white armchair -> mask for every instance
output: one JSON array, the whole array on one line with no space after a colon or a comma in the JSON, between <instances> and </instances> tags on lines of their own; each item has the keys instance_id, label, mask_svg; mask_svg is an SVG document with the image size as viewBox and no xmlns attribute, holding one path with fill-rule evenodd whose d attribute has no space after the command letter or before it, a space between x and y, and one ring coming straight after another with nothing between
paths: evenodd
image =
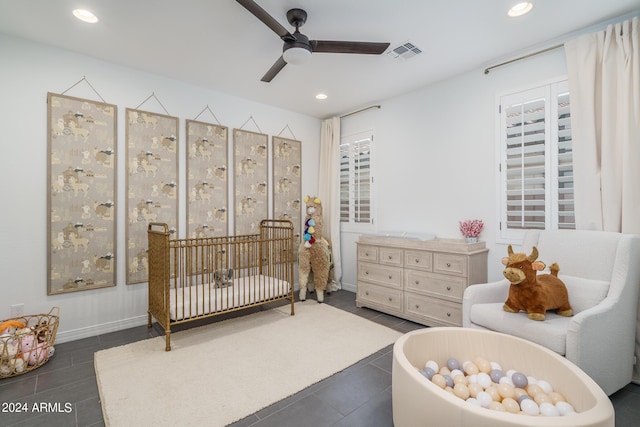
<instances>
[{"instance_id":1,"label":"white armchair","mask_svg":"<svg viewBox=\"0 0 640 427\"><path fill-rule=\"evenodd\" d=\"M595 380L608 396L631 382L634 368L634 353L640 353L640 349L636 344L636 337L640 338L640 323L638 316L638 302L640 283L640 236L609 232L574 230L527 231L520 251L529 253L534 245L539 249L539 259L549 265L556 261L560 268L559 276L566 284L574 313L573 317L563 317L549 311L545 321L529 320L525 312L511 313L504 311L502 307L507 297L510 284L506 279L492 283L469 286L465 291L463 299L463 327L492 330L520 337L540 344L567 358Z\"/></svg>"}]
</instances>

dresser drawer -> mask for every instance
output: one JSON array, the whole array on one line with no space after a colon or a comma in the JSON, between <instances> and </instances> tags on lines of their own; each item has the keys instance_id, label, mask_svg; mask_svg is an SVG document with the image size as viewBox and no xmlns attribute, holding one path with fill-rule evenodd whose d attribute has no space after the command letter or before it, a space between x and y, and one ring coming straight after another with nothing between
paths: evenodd
<instances>
[{"instance_id":1,"label":"dresser drawer","mask_svg":"<svg viewBox=\"0 0 640 427\"><path fill-rule=\"evenodd\" d=\"M401 267L388 266L363 262L358 262L358 280L362 280L375 283L389 286L400 289L402 288L403 280L403 271Z\"/></svg>"},{"instance_id":2,"label":"dresser drawer","mask_svg":"<svg viewBox=\"0 0 640 427\"><path fill-rule=\"evenodd\" d=\"M403 263L403 253L402 249L379 247L378 250L378 260L380 264L391 265L401 267Z\"/></svg>"},{"instance_id":3,"label":"dresser drawer","mask_svg":"<svg viewBox=\"0 0 640 427\"><path fill-rule=\"evenodd\" d=\"M364 260L372 262L378 262L378 247L374 246L366 245L358 245L357 256L359 260Z\"/></svg>"},{"instance_id":4,"label":"dresser drawer","mask_svg":"<svg viewBox=\"0 0 640 427\"><path fill-rule=\"evenodd\" d=\"M368 283L359 282L357 290L357 298L360 303L365 302L377 305L383 306L395 311L400 312L402 311L403 299L403 292L400 290L393 289Z\"/></svg>"},{"instance_id":5,"label":"dresser drawer","mask_svg":"<svg viewBox=\"0 0 640 427\"><path fill-rule=\"evenodd\" d=\"M431 252L425 251L405 250L404 265L405 267L421 269L427 271L432 271L432 265L433 253Z\"/></svg>"},{"instance_id":6,"label":"dresser drawer","mask_svg":"<svg viewBox=\"0 0 640 427\"><path fill-rule=\"evenodd\" d=\"M405 313L410 314L428 319L432 319L438 322L458 326L462 326L462 312L460 304L455 303L420 295L416 295L411 293L405 293Z\"/></svg>"},{"instance_id":7,"label":"dresser drawer","mask_svg":"<svg viewBox=\"0 0 640 427\"><path fill-rule=\"evenodd\" d=\"M461 301L466 284L465 278L407 269L405 272L405 290L428 294L444 298L455 301Z\"/></svg>"},{"instance_id":8,"label":"dresser drawer","mask_svg":"<svg viewBox=\"0 0 640 427\"><path fill-rule=\"evenodd\" d=\"M434 256L434 266L433 271L439 273L452 274L466 277L468 273L467 268L467 256L451 254L435 253Z\"/></svg>"}]
</instances>

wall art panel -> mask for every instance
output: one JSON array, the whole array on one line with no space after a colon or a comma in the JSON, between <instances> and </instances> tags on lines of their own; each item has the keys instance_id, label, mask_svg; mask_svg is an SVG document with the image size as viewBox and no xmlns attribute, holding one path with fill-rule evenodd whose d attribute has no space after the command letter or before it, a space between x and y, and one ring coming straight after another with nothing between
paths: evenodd
<instances>
[{"instance_id":1,"label":"wall art panel","mask_svg":"<svg viewBox=\"0 0 640 427\"><path fill-rule=\"evenodd\" d=\"M273 216L277 219L287 219L293 222L296 244L300 244L301 232L301 176L302 172L301 165L302 158L301 141L272 136L272 150L273 198Z\"/></svg>"},{"instance_id":2,"label":"wall art panel","mask_svg":"<svg viewBox=\"0 0 640 427\"><path fill-rule=\"evenodd\" d=\"M116 191L117 187L116 158L116 133L117 107L110 104L56 94L48 92L48 198L48 295L115 286L116 275Z\"/></svg>"},{"instance_id":3,"label":"wall art panel","mask_svg":"<svg viewBox=\"0 0 640 427\"><path fill-rule=\"evenodd\" d=\"M127 182L127 231L126 235L127 245L127 284L146 282L148 277L147 236L148 222L159 222L168 224L173 237L178 236L178 120L176 117L127 108L126 112Z\"/></svg>"},{"instance_id":4,"label":"wall art panel","mask_svg":"<svg viewBox=\"0 0 640 427\"><path fill-rule=\"evenodd\" d=\"M187 185L188 194L187 213L187 236L195 238L228 235L228 181L227 177L228 167L228 127L195 121L187 120L186 125L187 144L188 150L187 173L188 180Z\"/></svg>"},{"instance_id":5,"label":"wall art panel","mask_svg":"<svg viewBox=\"0 0 640 427\"><path fill-rule=\"evenodd\" d=\"M254 234L258 232L260 220L267 218L268 212L268 135L246 131L234 128L233 138L234 146L233 151L235 183L234 197L235 215L235 235Z\"/></svg>"}]
</instances>

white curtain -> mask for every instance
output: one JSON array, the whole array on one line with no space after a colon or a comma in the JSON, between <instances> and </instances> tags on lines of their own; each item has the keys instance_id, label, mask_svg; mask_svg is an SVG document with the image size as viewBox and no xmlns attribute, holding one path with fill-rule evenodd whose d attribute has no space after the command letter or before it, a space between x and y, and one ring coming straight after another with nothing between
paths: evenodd
<instances>
[{"instance_id":1,"label":"white curtain","mask_svg":"<svg viewBox=\"0 0 640 427\"><path fill-rule=\"evenodd\" d=\"M583 36L565 43L571 104L571 115L573 142L574 186L576 227L580 229L590 229L631 233L640 233L640 40L638 32L638 16L631 20L609 26L603 31ZM633 370L633 382L640 383L640 304L639 300L637 318L635 355L638 361Z\"/></svg>"},{"instance_id":2,"label":"white curtain","mask_svg":"<svg viewBox=\"0 0 640 427\"><path fill-rule=\"evenodd\" d=\"M576 227L580 229L590 229L631 233L640 233L640 42L638 34L638 17L610 26L603 31L583 36L565 43L571 103Z\"/></svg>"},{"instance_id":3,"label":"white curtain","mask_svg":"<svg viewBox=\"0 0 640 427\"><path fill-rule=\"evenodd\" d=\"M323 235L331 241L334 268L333 275L333 283L327 289L334 290L341 289L342 270L341 266L340 233L340 163L339 155L340 143L340 120L338 116L322 121L320 145L319 179L318 194L323 206Z\"/></svg>"}]
</instances>

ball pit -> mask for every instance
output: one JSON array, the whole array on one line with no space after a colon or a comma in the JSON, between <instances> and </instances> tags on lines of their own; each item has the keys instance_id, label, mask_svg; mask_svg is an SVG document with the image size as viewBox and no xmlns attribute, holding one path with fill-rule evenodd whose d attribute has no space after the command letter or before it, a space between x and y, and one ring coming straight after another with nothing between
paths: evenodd
<instances>
[{"instance_id":1,"label":"ball pit","mask_svg":"<svg viewBox=\"0 0 640 427\"><path fill-rule=\"evenodd\" d=\"M571 362L543 347L516 337L484 330L449 327L423 329L406 334L395 342L393 355L392 391L394 427L411 427L424 424L443 426L499 427L516 425L533 426L601 427L614 425L613 406L606 395L593 380Z\"/></svg>"},{"instance_id":2,"label":"ball pit","mask_svg":"<svg viewBox=\"0 0 640 427\"><path fill-rule=\"evenodd\" d=\"M471 403L488 409L539 416L564 416L571 415L576 413L573 407L560 392L554 391L553 387L548 381L525 375L512 369L504 373L501 366L498 362L488 360L480 356L471 361L467 360L461 364L454 356L446 360L446 366L441 367L436 375L434 368L440 366L436 360L428 360L423 369L415 368L428 380L465 401L472 399ZM563 412L556 406L558 402L562 402ZM518 392L519 401L513 400ZM463 370L458 369L461 365Z\"/></svg>"}]
</instances>

